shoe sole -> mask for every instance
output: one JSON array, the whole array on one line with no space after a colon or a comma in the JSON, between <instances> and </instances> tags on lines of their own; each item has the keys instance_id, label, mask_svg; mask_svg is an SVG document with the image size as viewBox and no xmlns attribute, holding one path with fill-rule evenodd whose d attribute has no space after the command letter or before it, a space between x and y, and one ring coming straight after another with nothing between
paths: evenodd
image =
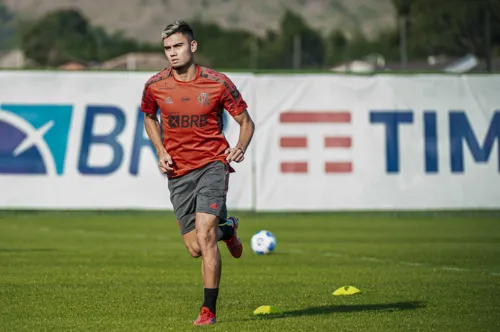
<instances>
[{"instance_id":1,"label":"shoe sole","mask_svg":"<svg viewBox=\"0 0 500 332\"><path fill-rule=\"evenodd\" d=\"M194 326L198 326L211 325L216 323L215 319L214 321L211 321L207 323L193 323Z\"/></svg>"}]
</instances>

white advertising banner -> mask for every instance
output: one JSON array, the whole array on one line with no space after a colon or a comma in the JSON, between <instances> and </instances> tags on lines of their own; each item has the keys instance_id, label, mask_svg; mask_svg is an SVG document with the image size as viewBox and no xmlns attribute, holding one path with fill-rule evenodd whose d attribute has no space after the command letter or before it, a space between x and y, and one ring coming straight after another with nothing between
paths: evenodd
<instances>
[{"instance_id":1,"label":"white advertising banner","mask_svg":"<svg viewBox=\"0 0 500 332\"><path fill-rule=\"evenodd\" d=\"M58 72L2 71L0 78L0 208L83 209L171 209L166 177L162 176L157 167L156 155L149 142L143 126L143 115L139 109L144 84L153 73L73 72ZM227 202L229 209L252 209L253 189L252 157L249 153L243 163L233 165L237 172L231 175ZM248 74L228 74L239 89L244 99L248 99L250 113L254 112L250 101L253 97L253 76ZM238 140L239 126L230 116L226 116L225 135L233 146Z\"/></svg>"},{"instance_id":2,"label":"white advertising banner","mask_svg":"<svg viewBox=\"0 0 500 332\"><path fill-rule=\"evenodd\" d=\"M500 76L474 76L466 77L439 75L393 76L385 75L364 77L335 75L267 75L258 77L255 89L256 98L257 132L255 142L256 177L257 181L256 206L257 211L287 210L296 211L385 209L392 210L423 209L500 208L500 80Z\"/></svg>"},{"instance_id":3,"label":"white advertising banner","mask_svg":"<svg viewBox=\"0 0 500 332\"><path fill-rule=\"evenodd\" d=\"M365 76L319 75L259 75L227 73L241 92L256 123L256 132L244 163L233 165L237 172L231 175L228 197L228 209L267 211L372 210L500 208L500 75L449 76L445 75L385 75ZM143 128L143 114L138 110L144 82L154 73L92 72L56 72L2 71L0 78L0 208L73 209L171 209L166 178L159 173L154 152ZM239 127L230 116L226 116L225 135L233 146L238 140Z\"/></svg>"}]
</instances>

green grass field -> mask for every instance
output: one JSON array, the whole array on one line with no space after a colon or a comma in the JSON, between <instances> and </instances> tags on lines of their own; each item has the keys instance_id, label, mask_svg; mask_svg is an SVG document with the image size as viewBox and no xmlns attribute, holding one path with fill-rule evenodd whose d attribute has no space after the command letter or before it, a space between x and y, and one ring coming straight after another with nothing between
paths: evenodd
<instances>
[{"instance_id":1,"label":"green grass field","mask_svg":"<svg viewBox=\"0 0 500 332\"><path fill-rule=\"evenodd\" d=\"M218 324L208 327L192 327L191 322L196 318L202 300L203 288L200 275L200 260L191 258L184 247L172 212L139 213L135 212L106 213L74 212L0 212L0 331L307 331L500 331L500 212L273 214L242 213L240 235L246 246L243 257L238 260L231 258L224 245L220 246L223 258L223 276L218 304ZM275 233L278 243L276 252L268 256L256 256L249 249L250 236L259 229L267 229ZM284 311L284 315L260 317L251 315L254 309L265 304L276 305ZM357 286L363 293L350 296L332 296L333 290L345 285Z\"/></svg>"}]
</instances>

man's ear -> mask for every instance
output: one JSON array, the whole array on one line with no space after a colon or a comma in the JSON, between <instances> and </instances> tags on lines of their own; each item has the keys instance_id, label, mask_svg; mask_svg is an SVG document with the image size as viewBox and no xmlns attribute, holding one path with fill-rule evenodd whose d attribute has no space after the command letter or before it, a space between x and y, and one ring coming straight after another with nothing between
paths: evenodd
<instances>
[{"instance_id":1,"label":"man's ear","mask_svg":"<svg viewBox=\"0 0 500 332\"><path fill-rule=\"evenodd\" d=\"M197 48L198 45L196 40L192 40L190 44L191 50L191 52L194 52L192 53L196 52Z\"/></svg>"}]
</instances>

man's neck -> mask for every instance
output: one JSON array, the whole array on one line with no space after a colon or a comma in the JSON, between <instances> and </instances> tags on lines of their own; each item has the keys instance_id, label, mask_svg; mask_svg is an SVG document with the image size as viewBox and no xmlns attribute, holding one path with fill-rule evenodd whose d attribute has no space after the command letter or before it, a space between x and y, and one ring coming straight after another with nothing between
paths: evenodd
<instances>
[{"instance_id":1,"label":"man's neck","mask_svg":"<svg viewBox=\"0 0 500 332\"><path fill-rule=\"evenodd\" d=\"M194 62L190 64L185 66L181 68L174 69L174 73L173 73L175 77L178 81L183 81L185 82L193 80L196 76L197 72L197 66Z\"/></svg>"}]
</instances>

